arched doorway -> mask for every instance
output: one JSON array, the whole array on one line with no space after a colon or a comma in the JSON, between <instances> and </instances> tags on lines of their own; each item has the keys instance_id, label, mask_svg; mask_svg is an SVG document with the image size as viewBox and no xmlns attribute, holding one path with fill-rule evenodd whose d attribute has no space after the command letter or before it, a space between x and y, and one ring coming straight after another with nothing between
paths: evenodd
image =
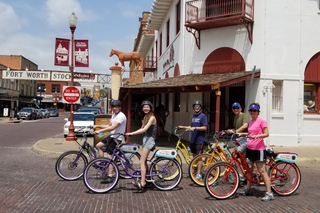
<instances>
[{"instance_id":1,"label":"arched doorway","mask_svg":"<svg viewBox=\"0 0 320 213\"><path fill-rule=\"evenodd\" d=\"M210 129L214 130L216 116L215 112L217 111L216 107L217 99L218 98L220 103L219 116L219 126L221 129L228 128L232 128L233 124L234 116L231 109L231 104L234 102L239 102L244 110L245 98L245 82L240 82L223 88L220 88L221 96L217 97L215 92L210 92L209 94L205 94L203 99L204 101L204 105L209 113L207 113L208 120ZM215 50L209 54L204 63L202 72L203 74L216 73L221 73L240 72L245 71L245 63L242 57L239 52L231 48L227 47L222 47Z\"/></svg>"},{"instance_id":2,"label":"arched doorway","mask_svg":"<svg viewBox=\"0 0 320 213\"><path fill-rule=\"evenodd\" d=\"M226 47L222 47L213 51L206 59L203 66L203 70L202 72L203 74L210 73L220 73L235 72L244 71L245 69L245 64L243 59L241 55L235 50L231 48Z\"/></svg>"}]
</instances>

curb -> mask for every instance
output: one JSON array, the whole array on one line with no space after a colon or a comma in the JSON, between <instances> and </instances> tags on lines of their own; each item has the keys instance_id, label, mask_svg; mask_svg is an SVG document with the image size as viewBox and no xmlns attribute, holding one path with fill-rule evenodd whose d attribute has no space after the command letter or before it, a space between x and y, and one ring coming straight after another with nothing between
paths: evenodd
<instances>
[{"instance_id":1,"label":"curb","mask_svg":"<svg viewBox=\"0 0 320 213\"><path fill-rule=\"evenodd\" d=\"M52 157L58 157L64 152L61 152L51 151L39 148L38 144L41 143L42 140L41 140L37 142L32 146L31 150L36 153L40 155Z\"/></svg>"}]
</instances>

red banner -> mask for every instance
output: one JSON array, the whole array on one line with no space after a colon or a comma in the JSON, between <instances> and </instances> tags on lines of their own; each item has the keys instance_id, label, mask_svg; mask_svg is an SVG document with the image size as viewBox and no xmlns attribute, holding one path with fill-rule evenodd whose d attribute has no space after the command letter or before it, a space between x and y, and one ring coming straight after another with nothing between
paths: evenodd
<instances>
[{"instance_id":1,"label":"red banner","mask_svg":"<svg viewBox=\"0 0 320 213\"><path fill-rule=\"evenodd\" d=\"M55 61L54 65L59 66L69 66L69 52L70 40L68 39L56 38L55 51Z\"/></svg>"},{"instance_id":2,"label":"red banner","mask_svg":"<svg viewBox=\"0 0 320 213\"><path fill-rule=\"evenodd\" d=\"M88 44L88 40L74 40L75 42L75 52L74 50L75 56L75 67L89 67L89 57Z\"/></svg>"}]
</instances>

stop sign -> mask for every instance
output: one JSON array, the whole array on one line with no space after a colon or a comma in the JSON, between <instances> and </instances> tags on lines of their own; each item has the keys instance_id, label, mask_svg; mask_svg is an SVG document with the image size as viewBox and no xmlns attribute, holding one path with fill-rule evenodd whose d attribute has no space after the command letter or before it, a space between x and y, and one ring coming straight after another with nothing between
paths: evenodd
<instances>
[{"instance_id":1,"label":"stop sign","mask_svg":"<svg viewBox=\"0 0 320 213\"><path fill-rule=\"evenodd\" d=\"M64 86L63 89L63 102L66 103L80 103L80 89L76 87L70 86Z\"/></svg>"}]
</instances>

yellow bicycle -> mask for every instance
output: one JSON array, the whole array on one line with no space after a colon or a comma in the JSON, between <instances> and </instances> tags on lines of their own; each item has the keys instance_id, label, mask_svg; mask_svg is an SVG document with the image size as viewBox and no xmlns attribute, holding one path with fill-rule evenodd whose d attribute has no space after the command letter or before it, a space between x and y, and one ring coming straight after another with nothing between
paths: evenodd
<instances>
[{"instance_id":1,"label":"yellow bicycle","mask_svg":"<svg viewBox=\"0 0 320 213\"><path fill-rule=\"evenodd\" d=\"M180 151L180 152L184 158L184 159L188 165L189 165L192 160L193 160L193 156L192 155L188 150L184 143L181 141L183 134L191 131L188 129L181 129L177 127L174 128L174 132L173 134L178 137L178 140L176 145L175 150ZM179 154L177 154L176 158L179 163L182 164L182 160ZM208 148L204 153L210 154L211 152L210 145ZM169 135L169 136L168 140L171 141L171 136L173 135ZM180 130L180 134L179 132Z\"/></svg>"}]
</instances>

